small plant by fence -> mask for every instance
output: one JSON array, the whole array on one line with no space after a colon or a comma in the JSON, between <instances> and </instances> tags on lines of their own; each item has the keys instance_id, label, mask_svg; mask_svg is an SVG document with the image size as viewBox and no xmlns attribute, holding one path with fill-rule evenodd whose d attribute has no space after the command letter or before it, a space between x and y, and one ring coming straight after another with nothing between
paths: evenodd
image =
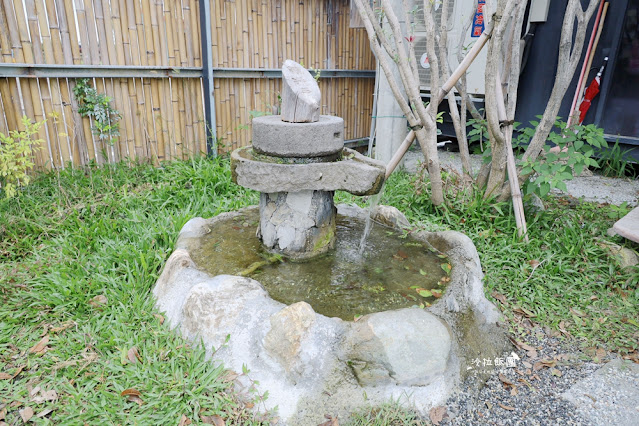
<instances>
[{"instance_id":1,"label":"small plant by fence","mask_svg":"<svg viewBox=\"0 0 639 426\"><path fill-rule=\"evenodd\" d=\"M25 116L36 122L46 121L35 136L43 141L42 150L32 153L37 168L62 168L68 163L83 165L93 161L100 163L128 158L158 161L200 155L206 151L206 124L204 106L201 39L200 10L201 0L2 0L0 6L0 132L7 134L11 130L24 130L21 118ZM368 137L373 99L375 65L364 28L350 28L350 6L348 0L202 0L209 2L211 27L210 32L216 130L219 152L250 144L250 118L253 111L270 111L277 102L280 81L278 69L287 58L321 70L322 113L344 116L346 140ZM88 79L83 84L121 116L116 127L106 127L91 113L80 115L81 105L74 91L81 79Z\"/></svg>"}]
</instances>

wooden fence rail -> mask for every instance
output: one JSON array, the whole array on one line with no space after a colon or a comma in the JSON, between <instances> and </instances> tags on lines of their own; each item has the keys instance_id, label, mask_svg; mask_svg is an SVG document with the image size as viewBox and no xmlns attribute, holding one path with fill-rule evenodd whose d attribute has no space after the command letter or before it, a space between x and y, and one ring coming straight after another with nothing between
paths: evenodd
<instances>
[{"instance_id":1,"label":"wooden fence rail","mask_svg":"<svg viewBox=\"0 0 639 426\"><path fill-rule=\"evenodd\" d=\"M201 36L198 0L0 0L0 133L20 128L22 115L38 122L47 119L38 136L45 141L42 150L34 155L38 168L62 168L67 164L84 165L91 161L101 163L129 158L159 161L198 155L206 151L206 136L202 74ZM322 113L341 116L345 119L345 138L354 139L368 137L373 102L374 72L375 64L364 29L349 27L349 0L210 0L212 61L218 147L221 153L250 143L250 120L255 111L270 111L278 102L280 82L276 71L287 58L316 69L345 71L325 71L320 80L322 95ZM113 107L121 113L120 135L111 146L93 134L91 120L79 116L73 90L79 76L89 76L96 90L112 98Z\"/></svg>"}]
</instances>

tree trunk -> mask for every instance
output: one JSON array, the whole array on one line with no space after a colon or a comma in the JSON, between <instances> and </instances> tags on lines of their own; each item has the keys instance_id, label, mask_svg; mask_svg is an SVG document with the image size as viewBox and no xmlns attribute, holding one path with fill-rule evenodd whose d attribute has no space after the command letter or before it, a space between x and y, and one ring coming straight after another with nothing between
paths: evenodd
<instances>
[{"instance_id":1,"label":"tree trunk","mask_svg":"<svg viewBox=\"0 0 639 426\"><path fill-rule=\"evenodd\" d=\"M437 141L437 128L434 126L428 129L425 127L415 131L418 140L423 154L426 160L431 186L431 201L434 205L438 206L442 204L444 200L443 195L443 185L441 175L441 169L437 153L437 149L436 145Z\"/></svg>"}]
</instances>

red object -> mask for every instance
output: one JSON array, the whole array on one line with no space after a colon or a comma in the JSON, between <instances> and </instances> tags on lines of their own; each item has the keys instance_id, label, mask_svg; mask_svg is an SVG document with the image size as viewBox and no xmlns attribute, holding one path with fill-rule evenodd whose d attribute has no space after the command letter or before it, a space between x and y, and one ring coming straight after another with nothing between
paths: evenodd
<instances>
[{"instance_id":1,"label":"red object","mask_svg":"<svg viewBox=\"0 0 639 426\"><path fill-rule=\"evenodd\" d=\"M586 90L584 96L584 98L579 107L580 112L579 121L579 125L583 122L587 112L591 105L591 103L595 96L599 93L600 81L600 74L598 74L592 81Z\"/></svg>"}]
</instances>

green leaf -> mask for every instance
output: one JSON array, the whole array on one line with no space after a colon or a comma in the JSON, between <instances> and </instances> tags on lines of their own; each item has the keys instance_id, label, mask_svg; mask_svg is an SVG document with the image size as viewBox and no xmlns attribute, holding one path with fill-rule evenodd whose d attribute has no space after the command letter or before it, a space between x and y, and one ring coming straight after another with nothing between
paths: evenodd
<instances>
[{"instance_id":1,"label":"green leaf","mask_svg":"<svg viewBox=\"0 0 639 426\"><path fill-rule=\"evenodd\" d=\"M542 197L546 195L550 192L550 184L546 182L544 182L539 185L540 190L540 196L542 196Z\"/></svg>"},{"instance_id":2,"label":"green leaf","mask_svg":"<svg viewBox=\"0 0 639 426\"><path fill-rule=\"evenodd\" d=\"M421 289L417 290L417 291L420 296L428 298L433 296L431 292L429 290Z\"/></svg>"}]
</instances>

